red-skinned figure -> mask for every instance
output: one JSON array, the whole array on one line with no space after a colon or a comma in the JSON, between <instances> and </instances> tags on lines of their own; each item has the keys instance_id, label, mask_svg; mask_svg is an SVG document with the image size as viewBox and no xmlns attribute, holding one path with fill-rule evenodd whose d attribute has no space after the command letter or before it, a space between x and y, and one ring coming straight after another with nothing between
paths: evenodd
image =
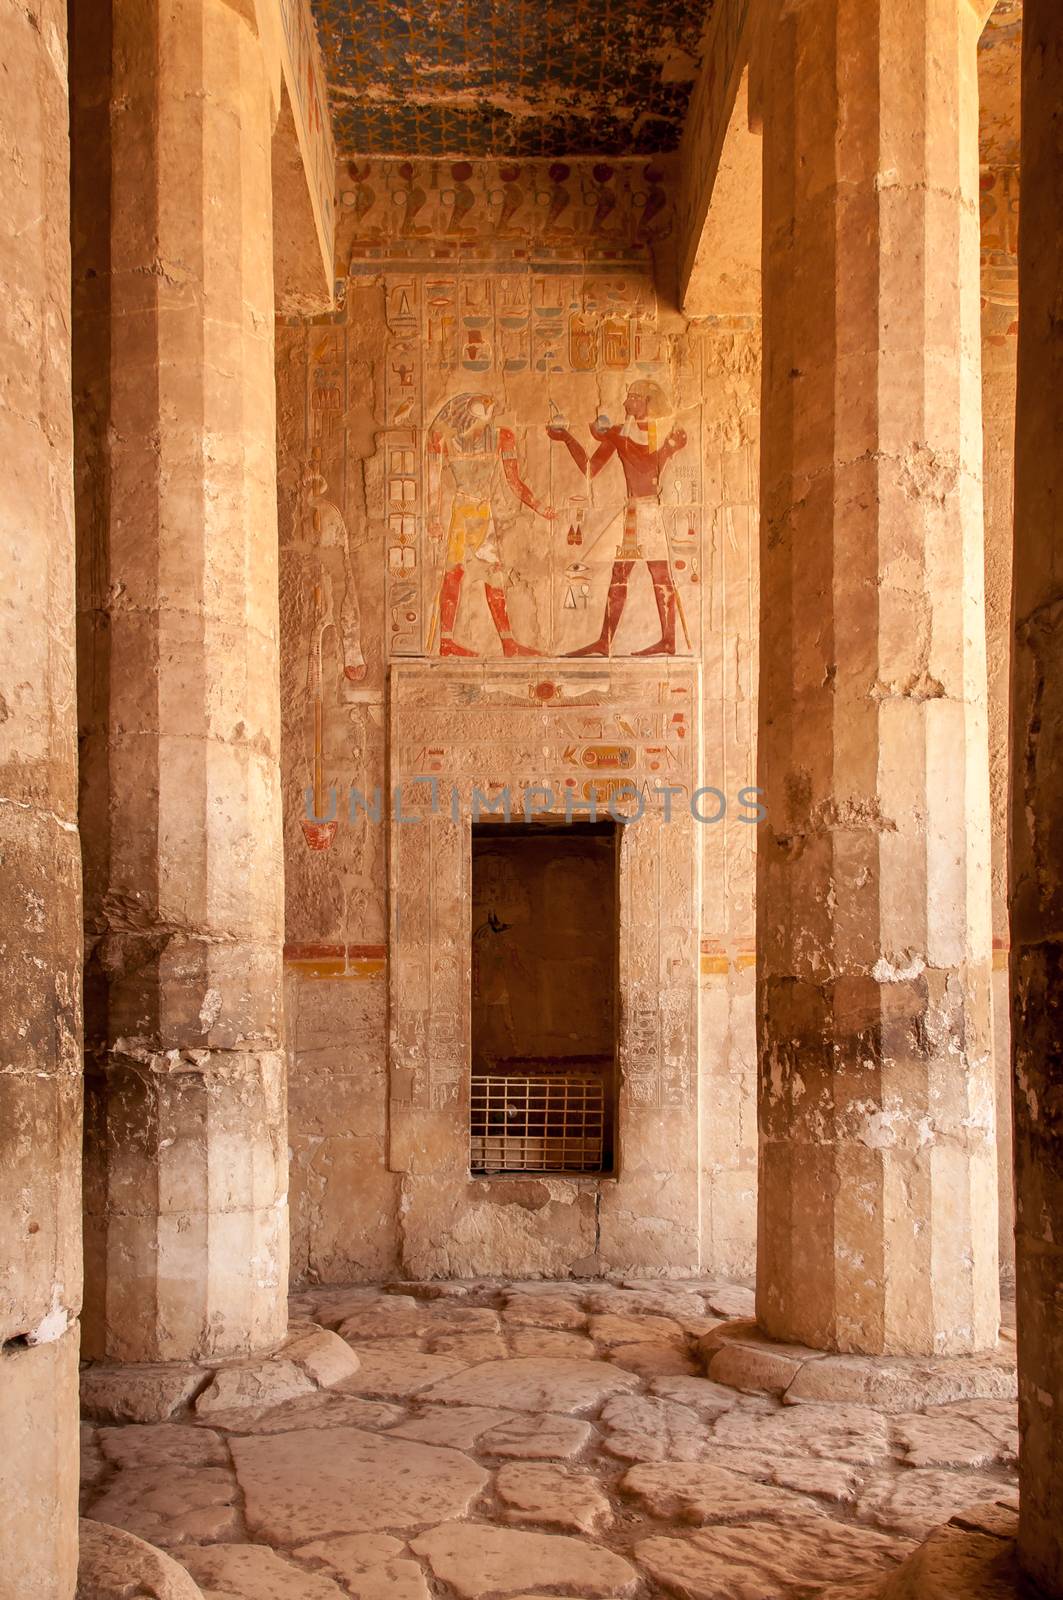
<instances>
[{"instance_id":1,"label":"red-skinned figure","mask_svg":"<svg viewBox=\"0 0 1063 1600\"><path fill-rule=\"evenodd\" d=\"M660 478L667 461L686 446L687 436L682 428L674 428L661 443L657 442L657 421L670 413L666 396L658 383L648 379L633 381L624 400L625 423L613 426L601 419L589 426L598 446L590 456L565 425L553 424L546 430L551 439L565 444L579 471L592 480L615 455L623 468L627 493L622 538L613 563L601 631L596 640L567 654L571 656L609 655L627 600L629 580L636 561L644 559L653 585L661 632L660 640L634 654L641 656L675 655L678 598L672 574L665 518L660 503Z\"/></svg>"}]
</instances>

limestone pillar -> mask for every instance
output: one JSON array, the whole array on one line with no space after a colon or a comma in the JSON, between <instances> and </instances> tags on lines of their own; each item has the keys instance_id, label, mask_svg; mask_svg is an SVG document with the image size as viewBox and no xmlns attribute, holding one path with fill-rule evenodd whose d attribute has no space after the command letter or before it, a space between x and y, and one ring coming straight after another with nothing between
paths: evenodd
<instances>
[{"instance_id":1,"label":"limestone pillar","mask_svg":"<svg viewBox=\"0 0 1063 1600\"><path fill-rule=\"evenodd\" d=\"M976 16L968 0L782 0L766 72L764 172L764 313L759 770L768 815L758 843L758 987L760 1162L757 1311L768 1334L825 1349L876 1354L961 1354L993 1345L998 1329L996 1169L990 1022L989 830L980 422Z\"/></svg>"},{"instance_id":2,"label":"limestone pillar","mask_svg":"<svg viewBox=\"0 0 1063 1600\"><path fill-rule=\"evenodd\" d=\"M74 0L75 398L78 452L80 710L86 899L86 1354L126 1361L222 1357L272 1345L286 1328L287 1257L286 1122L280 1003L283 893L279 777L278 608L269 89L251 5L210 0Z\"/></svg>"},{"instance_id":3,"label":"limestone pillar","mask_svg":"<svg viewBox=\"0 0 1063 1600\"><path fill-rule=\"evenodd\" d=\"M1063 1016L1063 455L1063 255L1059 229L1063 204L1063 15L1056 0L1026 0L1023 18L1021 213L1019 240L1019 329L1016 457L1012 690L1011 966L1018 1338L1021 1445L1020 1563L1046 1596L1063 1597Z\"/></svg>"},{"instance_id":4,"label":"limestone pillar","mask_svg":"<svg viewBox=\"0 0 1063 1600\"><path fill-rule=\"evenodd\" d=\"M71 456L69 309L69 161L65 0L0 0L0 367L0 941L0 1436L0 1589L24 1600L66 1600L74 1591L77 1558L78 1318L81 1298L81 889L76 814L76 730L74 700L74 549Z\"/></svg>"},{"instance_id":5,"label":"limestone pillar","mask_svg":"<svg viewBox=\"0 0 1063 1600\"><path fill-rule=\"evenodd\" d=\"M996 1083L1000 1266L1002 1283L1014 1283L1014 1209L1011 1128L1011 1069L1008 962L1009 933L1007 844L1009 801L1009 725L1016 362L1018 302L1017 263L1020 44L1009 16L1000 27L991 19L979 48L981 191L981 238L983 462L990 794L992 840L993 1028Z\"/></svg>"}]
</instances>

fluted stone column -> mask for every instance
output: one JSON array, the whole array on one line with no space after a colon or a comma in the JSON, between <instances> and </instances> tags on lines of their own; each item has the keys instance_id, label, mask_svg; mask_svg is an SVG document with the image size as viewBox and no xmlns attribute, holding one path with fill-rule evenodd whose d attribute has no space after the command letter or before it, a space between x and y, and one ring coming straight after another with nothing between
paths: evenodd
<instances>
[{"instance_id":1,"label":"fluted stone column","mask_svg":"<svg viewBox=\"0 0 1063 1600\"><path fill-rule=\"evenodd\" d=\"M990 793L992 841L993 1025L996 1082L1000 1268L1002 1285L1014 1283L1014 1232L1009 975L1008 840L1010 743L1011 571L1014 516L1014 457L1018 298L1017 267L1020 39L1012 37L1014 25L1008 16L999 28L990 20L979 47L982 217L981 238L983 460Z\"/></svg>"},{"instance_id":2,"label":"fluted stone column","mask_svg":"<svg viewBox=\"0 0 1063 1600\"><path fill-rule=\"evenodd\" d=\"M281 1048L282 863L279 776L278 610L269 91L251 5L211 0L75 0L74 17L75 400L78 435L80 709L83 759L81 814L86 846L86 1010L89 1041L86 1152L86 1354L127 1362L226 1356L273 1345L286 1330L287 1244L285 1072Z\"/></svg>"},{"instance_id":3,"label":"fluted stone column","mask_svg":"<svg viewBox=\"0 0 1063 1600\"><path fill-rule=\"evenodd\" d=\"M767 814L758 845L758 986L760 1162L757 1313L768 1334L819 1348L873 1354L958 1354L992 1346L998 1333L997 1214L990 1023L989 831L981 482L976 14L969 0L781 0L764 95L764 309L759 768Z\"/></svg>"},{"instance_id":4,"label":"fluted stone column","mask_svg":"<svg viewBox=\"0 0 1063 1600\"><path fill-rule=\"evenodd\" d=\"M0 0L0 463L0 988L0 1590L24 1600L66 1600L73 1594L77 1564L78 1316L81 1300L81 886L76 814L76 730L74 696L74 555L69 326L69 160L65 0Z\"/></svg>"},{"instance_id":5,"label":"fluted stone column","mask_svg":"<svg viewBox=\"0 0 1063 1600\"><path fill-rule=\"evenodd\" d=\"M1020 1433L1020 1563L1046 1596L1063 1597L1063 518L1063 249L1060 237L1063 194L1063 15L1056 0L1024 0L1023 35L1018 385L1017 401L1012 690L1011 967Z\"/></svg>"}]
</instances>

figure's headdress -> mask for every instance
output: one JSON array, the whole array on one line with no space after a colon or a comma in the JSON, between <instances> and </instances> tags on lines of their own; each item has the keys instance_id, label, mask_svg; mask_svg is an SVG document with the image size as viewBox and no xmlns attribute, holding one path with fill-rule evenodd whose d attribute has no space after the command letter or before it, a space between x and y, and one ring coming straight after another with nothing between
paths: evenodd
<instances>
[{"instance_id":1,"label":"figure's headdress","mask_svg":"<svg viewBox=\"0 0 1063 1600\"><path fill-rule=\"evenodd\" d=\"M647 445L651 451L656 450L659 436L658 422L672 415L672 405L663 387L652 378L636 379L630 386L629 390L637 390L646 397L647 405L645 424Z\"/></svg>"},{"instance_id":2,"label":"figure's headdress","mask_svg":"<svg viewBox=\"0 0 1063 1600\"><path fill-rule=\"evenodd\" d=\"M454 396L444 404L432 422L430 432L437 435L461 438L478 421L484 420L473 412L476 405L491 408L495 405L494 397L481 391L464 393Z\"/></svg>"}]
</instances>

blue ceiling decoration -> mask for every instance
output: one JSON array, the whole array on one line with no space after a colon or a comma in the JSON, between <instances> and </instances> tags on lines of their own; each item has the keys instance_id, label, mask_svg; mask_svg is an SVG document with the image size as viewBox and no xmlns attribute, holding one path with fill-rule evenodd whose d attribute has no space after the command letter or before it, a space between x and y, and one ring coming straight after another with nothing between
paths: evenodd
<instances>
[{"instance_id":1,"label":"blue ceiling decoration","mask_svg":"<svg viewBox=\"0 0 1063 1600\"><path fill-rule=\"evenodd\" d=\"M652 155L676 148L701 57L704 30L714 0L660 0L654 5L623 0L312 0L327 71L337 149L341 155L472 156Z\"/></svg>"}]
</instances>

